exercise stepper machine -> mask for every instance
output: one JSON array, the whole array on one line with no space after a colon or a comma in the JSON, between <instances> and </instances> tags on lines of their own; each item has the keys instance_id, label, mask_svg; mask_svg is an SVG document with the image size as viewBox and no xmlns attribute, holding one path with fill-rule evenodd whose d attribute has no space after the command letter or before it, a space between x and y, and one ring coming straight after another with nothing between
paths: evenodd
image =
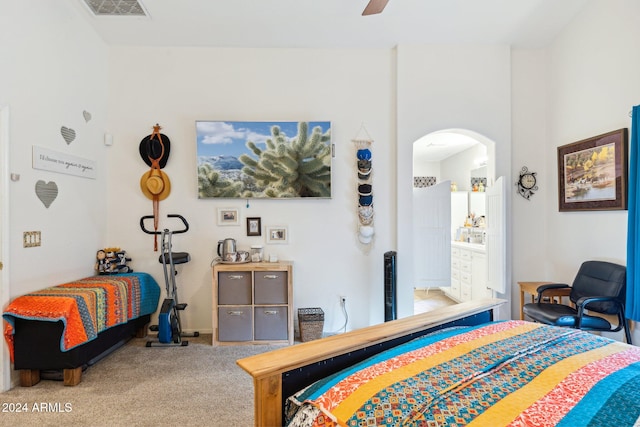
<instances>
[{"instance_id":1,"label":"exercise stepper machine","mask_svg":"<svg viewBox=\"0 0 640 427\"><path fill-rule=\"evenodd\" d=\"M172 231L168 229L161 231L151 231L145 228L144 221L148 219L154 219L152 215L143 216L140 220L140 226L145 233L155 235L161 235L162 245L159 260L163 267L166 290L166 297L163 302L159 314L158 325L151 325L149 330L158 332L157 341L153 340L147 341L146 347L188 346L188 341L181 339L185 337L199 337L199 332L186 333L182 331L180 313L187 307L187 303L180 303L178 299L176 276L178 273L174 265L190 262L190 255L186 252L172 252L172 235L188 232L189 226L185 218L177 214L168 214L167 218L179 218L183 224L183 229Z\"/></svg>"}]
</instances>

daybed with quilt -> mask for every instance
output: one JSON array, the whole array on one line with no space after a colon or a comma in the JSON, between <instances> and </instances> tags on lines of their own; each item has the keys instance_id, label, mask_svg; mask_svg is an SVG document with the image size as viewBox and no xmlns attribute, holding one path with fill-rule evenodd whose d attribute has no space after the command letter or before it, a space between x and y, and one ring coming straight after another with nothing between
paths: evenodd
<instances>
[{"instance_id":1,"label":"daybed with quilt","mask_svg":"<svg viewBox=\"0 0 640 427\"><path fill-rule=\"evenodd\" d=\"M289 397L283 419L277 423L293 427L320 426L455 426L460 425L497 426L638 426L640 415L640 348L572 328L562 328L519 320L515 321L491 321L473 325L437 328L452 323L447 321L437 327L428 327L425 333L342 368L338 371L329 368L322 379L313 378L296 392L285 391L281 398ZM307 366L282 374L300 376ZM383 331L387 325L377 325L375 330ZM321 347L323 339L311 343ZM295 352L295 346L284 351ZM324 362L313 364L320 367Z\"/></svg>"},{"instance_id":2,"label":"daybed with quilt","mask_svg":"<svg viewBox=\"0 0 640 427\"><path fill-rule=\"evenodd\" d=\"M82 370L123 344L135 335L144 336L150 321L150 316L156 311L161 291L156 281L147 273L125 273L121 274L94 276L44 289L18 297L11 302L2 314L5 321L5 338L10 348L14 369L20 370L21 386L32 386L40 380L40 371L62 371L65 385L75 385L80 382Z\"/></svg>"}]
</instances>

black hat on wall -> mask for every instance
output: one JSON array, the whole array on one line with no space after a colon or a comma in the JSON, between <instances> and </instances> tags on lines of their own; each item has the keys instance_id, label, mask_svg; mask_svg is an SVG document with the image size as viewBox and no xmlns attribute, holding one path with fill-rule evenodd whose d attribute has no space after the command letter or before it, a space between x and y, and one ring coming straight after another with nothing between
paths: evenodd
<instances>
[{"instance_id":1,"label":"black hat on wall","mask_svg":"<svg viewBox=\"0 0 640 427\"><path fill-rule=\"evenodd\" d=\"M170 141L167 136L158 132L154 132L141 140L139 147L140 156L147 165L151 167L153 160L159 159L158 163L160 168L165 168L170 152Z\"/></svg>"}]
</instances>

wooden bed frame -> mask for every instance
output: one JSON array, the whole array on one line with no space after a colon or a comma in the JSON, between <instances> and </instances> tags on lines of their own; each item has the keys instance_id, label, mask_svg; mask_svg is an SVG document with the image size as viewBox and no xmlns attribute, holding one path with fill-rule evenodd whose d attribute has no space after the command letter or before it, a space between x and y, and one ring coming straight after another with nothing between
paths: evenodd
<instances>
[{"instance_id":1,"label":"wooden bed frame","mask_svg":"<svg viewBox=\"0 0 640 427\"><path fill-rule=\"evenodd\" d=\"M283 424L284 400L290 395L320 379L387 349L433 331L451 326L471 326L494 320L492 311L507 301L499 299L483 299L440 308L429 312L360 329L264 353L238 360L237 364L254 378L254 398L255 426L279 426Z\"/></svg>"},{"instance_id":2,"label":"wooden bed frame","mask_svg":"<svg viewBox=\"0 0 640 427\"><path fill-rule=\"evenodd\" d=\"M15 318L14 351L14 369L20 371L20 386L25 387L30 387L38 383L41 378L63 380L65 386L74 386L80 384L83 370L99 361L134 337L142 338L146 336L151 316L147 314L119 325L107 329L99 333L96 339L85 343L68 351L61 351L60 346L61 338L64 331L64 325L62 321L54 322Z\"/></svg>"}]
</instances>

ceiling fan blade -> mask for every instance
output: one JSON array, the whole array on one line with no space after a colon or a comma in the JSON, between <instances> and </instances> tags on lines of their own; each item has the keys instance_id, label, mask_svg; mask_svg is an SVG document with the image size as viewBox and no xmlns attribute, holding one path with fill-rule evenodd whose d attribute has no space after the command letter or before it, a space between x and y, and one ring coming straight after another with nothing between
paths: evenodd
<instances>
[{"instance_id":1,"label":"ceiling fan blade","mask_svg":"<svg viewBox=\"0 0 640 427\"><path fill-rule=\"evenodd\" d=\"M382 12L387 4L389 0L370 0L363 12L362 15L365 16L369 15L378 14Z\"/></svg>"}]
</instances>

